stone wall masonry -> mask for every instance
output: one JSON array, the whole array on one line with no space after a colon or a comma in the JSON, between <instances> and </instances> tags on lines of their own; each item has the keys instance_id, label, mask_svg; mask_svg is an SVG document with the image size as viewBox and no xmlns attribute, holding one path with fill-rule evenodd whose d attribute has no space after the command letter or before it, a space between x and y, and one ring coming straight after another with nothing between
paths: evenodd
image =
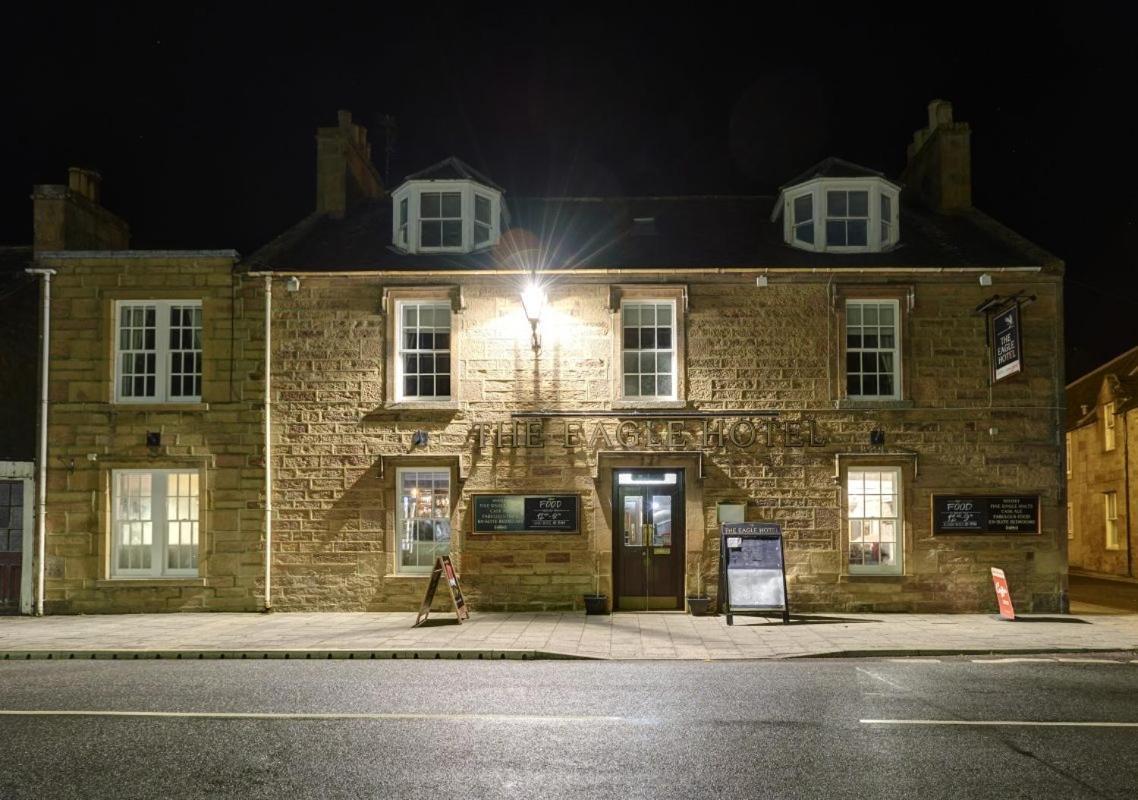
<instances>
[{"instance_id":1,"label":"stone wall masonry","mask_svg":"<svg viewBox=\"0 0 1138 800\"><path fill-rule=\"evenodd\" d=\"M1133 409L1117 416L1116 429L1117 444L1113 450L1105 450L1100 404L1095 422L1070 431L1071 451L1069 455L1072 476L1067 480L1068 502L1072 504L1073 532L1068 542L1070 566L1094 572L1129 577L1134 567L1132 558L1128 558L1128 551L1135 543L1128 512L1138 500L1134 487L1127 485L1126 459L1128 454L1138 452L1138 414ZM1105 493L1116 491L1120 549L1106 549ZM1127 503L1128 490L1132 495Z\"/></svg>"},{"instance_id":2,"label":"stone wall masonry","mask_svg":"<svg viewBox=\"0 0 1138 800\"><path fill-rule=\"evenodd\" d=\"M913 292L904 337L909 394L897 402L857 403L842 399L838 320L825 278L793 278L759 289L746 277L690 276L686 329L687 409L777 412L781 422L815 422L826 444L812 447L756 444L746 449L712 448L703 454L702 505L688 514L689 586L699 554L713 594L718 557L714 504L720 500L746 500L748 518L779 520L785 529L792 603L802 610L971 610L995 608L988 567L1004 567L1018 608L1048 612L1065 607L1065 561L1058 440L1061 326L1059 277L1047 274L1002 280L1001 293L1024 289L1038 298L1023 313L1025 366L1023 374L989 387L984 320L972 310L992 290L979 288L972 275L906 275L902 280L838 276L841 282ZM395 575L395 469L401 465L451 466L457 479L452 518L454 555L473 609L577 609L601 569L600 589L611 593L612 524L605 486L611 475L588 447L564 445L560 420L546 422L544 448L499 447L475 427L506 423L514 412L605 410L611 403L613 317L609 310L609 283L582 275L554 283L542 325L543 349L536 358L515 289L502 277L463 276L464 309L453 316L462 354L453 376L461 394L455 408L431 410L385 405L386 322L381 303L384 288L415 284L373 276L305 277L300 291L274 300L274 443L277 507L274 605L279 608L374 610L415 608L427 579ZM851 576L845 568L843 489L835 479L835 455L839 463L894 462L905 468L905 575L894 578ZM942 491L1039 494L1044 515L1042 536L932 536L930 495ZM469 497L476 492L581 493L581 534L471 536ZM875 455L867 437L875 427L886 431L885 451ZM412 450L410 440L413 430L427 431L429 444ZM587 429L616 420L599 416L579 420ZM658 455L650 461L679 464L678 456ZM642 281L672 281L670 276L643 276Z\"/></svg>"},{"instance_id":3,"label":"stone wall masonry","mask_svg":"<svg viewBox=\"0 0 1138 800\"><path fill-rule=\"evenodd\" d=\"M193 610L256 610L262 607L263 581L262 532L263 482L261 421L263 389L263 309L260 282L233 273L231 259L193 256L116 259L112 254L101 258L40 259L58 272L53 281L47 506L46 611L91 613ZM109 580L108 567L110 536L110 474L115 468L204 468L198 578L169 580ZM176 299L201 298L203 307L203 403L130 405L112 403L114 303L117 299ZM146 432L161 433L161 447L146 447Z\"/></svg>"}]
</instances>

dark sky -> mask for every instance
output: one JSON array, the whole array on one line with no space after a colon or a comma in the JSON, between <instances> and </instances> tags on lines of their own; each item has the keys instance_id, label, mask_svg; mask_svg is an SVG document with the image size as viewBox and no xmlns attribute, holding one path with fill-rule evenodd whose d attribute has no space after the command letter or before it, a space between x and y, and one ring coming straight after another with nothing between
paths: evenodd
<instances>
[{"instance_id":1,"label":"dark sky","mask_svg":"<svg viewBox=\"0 0 1138 800\"><path fill-rule=\"evenodd\" d=\"M897 176L913 131L927 123L926 103L935 96L953 100L957 118L972 124L974 204L1067 261L1068 376L1072 378L1138 343L1138 172L1132 152L1138 139L1137 58L1127 20L1038 6L1006 20L993 15L994 4L937 6L934 20L912 17L917 6L858 6L846 17L815 4L752 5L762 13L746 18L710 3L670 18L661 4L552 7L470 3L460 5L368 3L310 3L293 12L281 4L171 6L165 3L54 5L12 20L0 58L5 87L0 143L5 169L0 187L0 245L30 242L30 187L37 183L62 183L69 165L95 166L104 174L104 203L131 223L135 247L254 248L313 210L315 127L334 124L337 108L348 108L370 131L376 164L383 171L382 116L393 115L399 125L390 171L397 179L453 153L484 171L513 194L594 194L773 193L778 185L819 159L834 154Z\"/></svg>"}]
</instances>

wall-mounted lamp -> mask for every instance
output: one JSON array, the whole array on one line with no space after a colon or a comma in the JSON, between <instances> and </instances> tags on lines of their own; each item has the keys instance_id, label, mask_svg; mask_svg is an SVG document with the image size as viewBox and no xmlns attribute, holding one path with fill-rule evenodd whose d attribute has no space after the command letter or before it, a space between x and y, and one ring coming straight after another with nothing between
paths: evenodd
<instances>
[{"instance_id":1,"label":"wall-mounted lamp","mask_svg":"<svg viewBox=\"0 0 1138 800\"><path fill-rule=\"evenodd\" d=\"M521 298L526 317L530 323L532 332L532 346L535 353L540 351L541 347L540 333L538 327L541 315L546 303L546 295L543 289L535 281L531 281L522 293Z\"/></svg>"},{"instance_id":2,"label":"wall-mounted lamp","mask_svg":"<svg viewBox=\"0 0 1138 800\"><path fill-rule=\"evenodd\" d=\"M990 287L992 284L992 276L988 273L982 273L979 277L979 282L980 286L985 287Z\"/></svg>"},{"instance_id":3,"label":"wall-mounted lamp","mask_svg":"<svg viewBox=\"0 0 1138 800\"><path fill-rule=\"evenodd\" d=\"M756 277L756 286L761 288L769 285L768 277L765 275L760 275Z\"/></svg>"},{"instance_id":4,"label":"wall-mounted lamp","mask_svg":"<svg viewBox=\"0 0 1138 800\"><path fill-rule=\"evenodd\" d=\"M290 276L286 283L286 290L291 293L299 292L300 284L300 279L296 276Z\"/></svg>"}]
</instances>

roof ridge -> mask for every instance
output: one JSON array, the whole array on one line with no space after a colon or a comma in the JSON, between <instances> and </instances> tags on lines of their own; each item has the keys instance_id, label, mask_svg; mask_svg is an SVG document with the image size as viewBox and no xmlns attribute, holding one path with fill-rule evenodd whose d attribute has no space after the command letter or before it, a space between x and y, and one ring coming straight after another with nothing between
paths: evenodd
<instances>
[{"instance_id":1,"label":"roof ridge","mask_svg":"<svg viewBox=\"0 0 1138 800\"><path fill-rule=\"evenodd\" d=\"M1131 355L1138 355L1138 344L1095 368L1067 384L1065 388L1070 388L1083 381L1106 369L1116 362Z\"/></svg>"}]
</instances>

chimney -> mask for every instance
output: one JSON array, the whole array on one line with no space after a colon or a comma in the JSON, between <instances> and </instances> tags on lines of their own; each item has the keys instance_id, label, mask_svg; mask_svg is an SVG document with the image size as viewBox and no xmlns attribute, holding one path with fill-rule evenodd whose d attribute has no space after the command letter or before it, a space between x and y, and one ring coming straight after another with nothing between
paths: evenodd
<instances>
[{"instance_id":1,"label":"chimney","mask_svg":"<svg viewBox=\"0 0 1138 800\"><path fill-rule=\"evenodd\" d=\"M33 188L33 251L84 250L123 250L129 248L129 227L126 222L100 205L101 175L95 170L71 167L68 176L68 185L38 185Z\"/></svg>"},{"instance_id":2,"label":"chimney","mask_svg":"<svg viewBox=\"0 0 1138 800\"><path fill-rule=\"evenodd\" d=\"M928 127L915 132L913 141L907 148L907 164L900 177L907 188L918 196L924 205L938 213L953 213L971 208L971 179L970 128L967 122L954 122L952 104L944 100L933 100L928 107Z\"/></svg>"},{"instance_id":3,"label":"chimney","mask_svg":"<svg viewBox=\"0 0 1138 800\"><path fill-rule=\"evenodd\" d=\"M371 160L371 149L367 139L366 128L352 122L350 111L339 110L337 127L318 127L316 136L317 150L316 211L341 219L346 212L363 200L379 196L383 190L381 179Z\"/></svg>"}]
</instances>

